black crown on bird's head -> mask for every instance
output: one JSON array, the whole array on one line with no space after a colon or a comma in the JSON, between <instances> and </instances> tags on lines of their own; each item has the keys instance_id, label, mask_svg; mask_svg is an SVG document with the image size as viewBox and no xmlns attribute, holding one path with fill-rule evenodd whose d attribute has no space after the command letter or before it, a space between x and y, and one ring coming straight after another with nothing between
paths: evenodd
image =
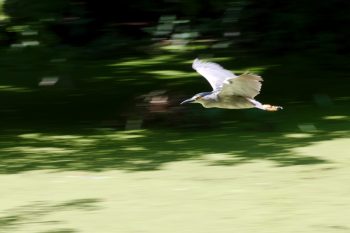
<instances>
[{"instance_id":1,"label":"black crown on bird's head","mask_svg":"<svg viewBox=\"0 0 350 233\"><path fill-rule=\"evenodd\" d=\"M208 95L212 94L212 92L202 92L200 93L199 93L193 96L193 97L182 102L180 103L182 104L191 103L195 103L196 101L197 100L198 100Z\"/></svg>"},{"instance_id":2,"label":"black crown on bird's head","mask_svg":"<svg viewBox=\"0 0 350 233\"><path fill-rule=\"evenodd\" d=\"M197 94L193 97L199 98L202 98L203 97L211 94L213 92L202 92Z\"/></svg>"}]
</instances>

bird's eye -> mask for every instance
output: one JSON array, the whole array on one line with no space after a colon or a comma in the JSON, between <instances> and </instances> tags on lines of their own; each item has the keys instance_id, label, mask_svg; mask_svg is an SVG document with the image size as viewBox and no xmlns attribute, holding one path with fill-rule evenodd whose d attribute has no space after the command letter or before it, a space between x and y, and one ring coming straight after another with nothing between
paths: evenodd
<instances>
[{"instance_id":1,"label":"bird's eye","mask_svg":"<svg viewBox=\"0 0 350 233\"><path fill-rule=\"evenodd\" d=\"M201 97L203 96L198 96L194 98L197 100L203 98Z\"/></svg>"}]
</instances>

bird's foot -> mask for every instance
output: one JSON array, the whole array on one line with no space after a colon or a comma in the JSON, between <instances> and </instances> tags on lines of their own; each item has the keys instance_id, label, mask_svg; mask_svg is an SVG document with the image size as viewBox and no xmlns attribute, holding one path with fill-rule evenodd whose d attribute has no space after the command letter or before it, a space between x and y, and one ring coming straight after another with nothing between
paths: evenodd
<instances>
[{"instance_id":1,"label":"bird's foot","mask_svg":"<svg viewBox=\"0 0 350 233\"><path fill-rule=\"evenodd\" d=\"M264 104L263 107L264 110L269 111L276 111L281 110L284 108L280 106L275 106L267 104Z\"/></svg>"}]
</instances>

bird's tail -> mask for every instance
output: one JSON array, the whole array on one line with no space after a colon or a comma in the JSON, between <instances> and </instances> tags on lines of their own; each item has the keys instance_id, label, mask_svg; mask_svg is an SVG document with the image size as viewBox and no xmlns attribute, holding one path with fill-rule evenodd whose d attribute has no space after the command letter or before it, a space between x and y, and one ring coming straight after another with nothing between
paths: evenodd
<instances>
[{"instance_id":1,"label":"bird's tail","mask_svg":"<svg viewBox=\"0 0 350 233\"><path fill-rule=\"evenodd\" d=\"M262 109L266 111L276 111L281 110L284 108L280 106L276 106L268 104L266 104L262 105L263 108Z\"/></svg>"}]
</instances>

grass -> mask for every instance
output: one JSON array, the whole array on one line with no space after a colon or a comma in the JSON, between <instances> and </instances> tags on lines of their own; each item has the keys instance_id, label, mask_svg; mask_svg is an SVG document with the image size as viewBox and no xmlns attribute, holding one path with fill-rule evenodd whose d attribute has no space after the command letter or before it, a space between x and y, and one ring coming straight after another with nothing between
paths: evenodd
<instances>
[{"instance_id":1,"label":"grass","mask_svg":"<svg viewBox=\"0 0 350 233\"><path fill-rule=\"evenodd\" d=\"M202 156L211 155L217 155L224 158L214 162L210 165L222 165L231 166L258 160L272 161L278 166L317 164L328 163L328 161L316 156L306 156L295 153L293 149L310 145L320 142L346 137L349 130L348 120L347 116L327 115L318 115L316 119L301 118L301 113L313 108L307 107L293 115L288 113L280 114L278 120L264 116L254 116L245 117L245 121L226 121L212 128L205 128L200 130L191 128L175 129L163 129L123 131L112 129L103 129L65 128L8 131L1 136L0 152L2 156L2 163L0 167L0 173L6 174L19 173L35 170L42 170L51 169L55 171L80 171L99 172L111 170L140 171L159 170L165 165L172 162L202 159ZM292 117L300 117L297 121L288 118Z\"/></svg>"},{"instance_id":2,"label":"grass","mask_svg":"<svg viewBox=\"0 0 350 233\"><path fill-rule=\"evenodd\" d=\"M93 232L230 232L319 232L345 232L349 231L349 164L348 151L350 139L348 80L345 62L339 58L327 62L309 57L293 56L274 58L267 58L237 51L233 58L229 52L200 50L183 52L121 57L113 59L97 59L74 56L73 51L25 50L5 51L1 59L0 103L1 107L0 162L0 232L53 233ZM176 100L167 114L156 114L149 118L137 110L138 96L157 90L167 90L169 97L180 98L209 89L208 85L190 67L193 57L211 55L224 66L240 73L247 69L261 74L265 80L262 94L257 98L263 102L283 105L285 110L274 113L251 110L213 110L192 106L179 109ZM124 131L126 121L143 119L145 128ZM59 77L60 81L54 86L38 86L42 77Z\"/></svg>"},{"instance_id":3,"label":"grass","mask_svg":"<svg viewBox=\"0 0 350 233\"><path fill-rule=\"evenodd\" d=\"M320 141L296 147L290 146L289 153L295 158L288 158L299 163L281 167L279 161L269 160L270 156L282 156L274 150L264 150L266 156L252 158L241 162L242 150L248 150L243 146L237 148L237 143L232 143L229 151L226 140L223 150L210 153L205 149L210 141L195 136L190 159L186 153L188 148L169 146L170 140L164 146L152 146L161 149L158 154L152 155L147 153L148 149L144 143L132 144L133 139L140 143L142 132L126 132L118 135L114 133L103 136L109 140L113 138L119 153L111 154L105 164L101 163L99 154L104 148L96 147L89 152L93 157L80 161L77 157L84 155L79 152L72 153L70 159L77 160L70 165L71 171L64 166L66 162L59 159L66 156L63 149L43 147L23 152L32 157L30 161L40 164L46 159L45 170L40 170L34 166L27 172L0 176L2 186L1 197L0 232L141 232L230 232L234 229L241 232L347 232L350 227L347 218L349 211L349 184L349 159L346 153L350 139L346 137ZM53 136L37 135L21 135L28 140L53 140ZM157 155L158 169L143 169ZM117 165L117 158L124 153L129 153L125 161ZM189 140L190 136L183 138L173 137L173 143ZM69 140L69 136L56 136L55 141ZM29 161L18 158L19 168ZM238 134L228 135L230 141L239 138ZM91 167L100 167L104 170L96 173ZM250 152L259 150L263 145L257 144L256 149L250 148ZM268 139L271 134L264 134L259 139ZM117 142L126 141L128 137L130 141L122 146ZM160 145L159 136L152 142ZM292 136L302 140L301 134ZM78 137L70 137L74 144ZM85 144L93 143L85 138ZM117 150L109 144L109 150ZM287 141L282 141L273 143L283 144ZM207 136L219 136L211 133ZM62 169L51 169L58 166ZM128 170L120 169L121 165ZM31 146L39 146L36 142ZM158 166L163 159L163 165ZM167 141L172 137L166 136ZM185 153L180 157L181 152Z\"/></svg>"},{"instance_id":4,"label":"grass","mask_svg":"<svg viewBox=\"0 0 350 233\"><path fill-rule=\"evenodd\" d=\"M56 128L19 129L3 131L0 149L2 157L0 181L2 185L0 220L0 232L87 232L230 232L234 229L243 232L347 232L350 228L348 220L349 211L349 166L348 149L350 141L349 116L343 110L348 105L347 101L334 101L334 106L325 109L312 105L291 104L286 112L278 113L278 121L271 115L260 115L262 112L248 111L241 115L239 121L225 121L215 128L151 129L124 131L112 129Z\"/></svg>"}]
</instances>

